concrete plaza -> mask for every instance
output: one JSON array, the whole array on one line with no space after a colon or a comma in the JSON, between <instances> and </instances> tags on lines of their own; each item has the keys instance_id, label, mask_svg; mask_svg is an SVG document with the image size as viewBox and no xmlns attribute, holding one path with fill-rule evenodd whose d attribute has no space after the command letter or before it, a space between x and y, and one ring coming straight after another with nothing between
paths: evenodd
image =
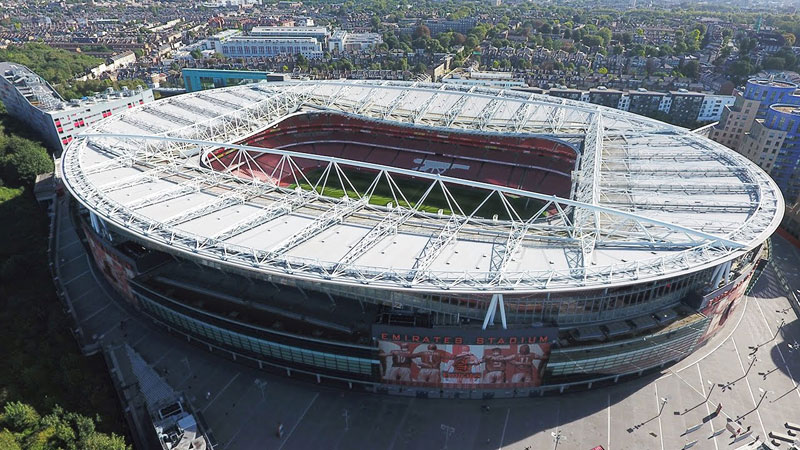
<instances>
[{"instance_id":1,"label":"concrete plaza","mask_svg":"<svg viewBox=\"0 0 800 450\"><path fill-rule=\"evenodd\" d=\"M556 396L483 401L404 398L342 390L280 377L231 361L227 354L213 353L162 330L140 315L136 315L117 297L91 262L75 230L63 199L56 218L54 246L58 280L79 325L83 348L131 346L177 391L182 391L206 421L220 449L436 449L440 448L589 449L602 444L606 449L736 449L773 432L785 433L784 422L800 422L800 391L796 385L800 370L800 351L791 348L800 338L800 323L787 295L792 295L778 280L778 270L793 290L800 289L800 253L778 235L773 238L773 258L751 292L718 335L686 359L658 373L618 385ZM725 428L728 419L740 419L745 432L735 440ZM722 404L720 415L705 424L702 420ZM275 432L279 422L284 425L284 436L279 439Z\"/></svg>"}]
</instances>

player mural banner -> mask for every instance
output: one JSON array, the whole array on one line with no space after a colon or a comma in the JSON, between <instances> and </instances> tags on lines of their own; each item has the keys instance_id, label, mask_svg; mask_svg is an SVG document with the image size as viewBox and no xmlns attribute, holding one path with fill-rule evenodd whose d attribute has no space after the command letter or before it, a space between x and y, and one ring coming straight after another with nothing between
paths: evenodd
<instances>
[{"instance_id":1,"label":"player mural banner","mask_svg":"<svg viewBox=\"0 0 800 450\"><path fill-rule=\"evenodd\" d=\"M373 327L373 335L378 342L381 365L381 378L384 383L416 386L458 388L467 389L495 387L535 387L540 385L552 344L557 338L557 328L543 328L520 330L446 330L393 327L377 325Z\"/></svg>"},{"instance_id":2,"label":"player mural banner","mask_svg":"<svg viewBox=\"0 0 800 450\"><path fill-rule=\"evenodd\" d=\"M752 275L754 271L750 270L725 286L718 289L706 295L703 299L700 310L703 314L712 318L708 328L699 341L700 345L704 343L723 327L732 312L740 302L738 300L743 296Z\"/></svg>"}]
</instances>

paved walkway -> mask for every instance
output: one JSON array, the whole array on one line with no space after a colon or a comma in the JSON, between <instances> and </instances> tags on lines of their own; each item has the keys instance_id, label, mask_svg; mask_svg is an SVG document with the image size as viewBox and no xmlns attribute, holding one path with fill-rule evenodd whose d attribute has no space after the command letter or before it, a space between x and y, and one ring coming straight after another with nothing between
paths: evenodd
<instances>
[{"instance_id":1,"label":"paved walkway","mask_svg":"<svg viewBox=\"0 0 800 450\"><path fill-rule=\"evenodd\" d=\"M183 391L207 421L221 449L410 449L447 448L588 449L601 444L607 449L684 449L735 449L772 431L784 432L783 422L800 422L800 394L796 381L800 375L800 353L786 345L800 339L800 322L779 285L772 265L764 272L752 294L716 338L690 357L659 374L607 388L554 397L479 401L400 398L344 391L270 375L230 361L225 355L211 353L163 331L125 307L90 262L66 213L57 216L58 249L57 258L62 282L90 347L93 340L112 347L128 343L178 391ZM774 239L775 265L800 285L800 259L795 249L779 238ZM726 417L744 416L743 425L751 430L745 439L734 440L724 428ZM703 425L702 419L721 403L721 416ZM284 439L276 438L277 423L284 423ZM760 345L750 371L752 347ZM447 438L443 425L455 429ZM128 317L124 329L120 330L120 322ZM481 409L482 403L490 406L489 412Z\"/></svg>"}]
</instances>

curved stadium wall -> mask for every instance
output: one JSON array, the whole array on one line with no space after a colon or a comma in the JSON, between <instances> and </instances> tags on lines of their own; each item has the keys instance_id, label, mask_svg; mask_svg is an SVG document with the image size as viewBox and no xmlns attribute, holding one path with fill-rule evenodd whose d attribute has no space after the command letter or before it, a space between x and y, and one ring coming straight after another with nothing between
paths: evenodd
<instances>
[{"instance_id":1,"label":"curved stadium wall","mask_svg":"<svg viewBox=\"0 0 800 450\"><path fill-rule=\"evenodd\" d=\"M120 294L163 327L243 363L321 382L341 383L379 392L443 396L532 395L637 376L688 356L725 325L761 264L762 245L777 225L784 205L772 182L756 167L721 146L668 125L592 105L500 91L395 83L264 83L192 94L158 102L104 122L70 147L63 160L65 184L84 211L84 231L97 264ZM241 117L249 105L269 105L257 113ZM672 161L661 146L681 151Z\"/></svg>"}]
</instances>

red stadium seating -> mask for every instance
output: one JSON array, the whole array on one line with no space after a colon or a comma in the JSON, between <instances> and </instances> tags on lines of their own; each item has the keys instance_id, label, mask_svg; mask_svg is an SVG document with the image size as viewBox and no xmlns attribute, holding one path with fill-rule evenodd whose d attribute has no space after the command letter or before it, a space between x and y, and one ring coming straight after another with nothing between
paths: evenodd
<instances>
[{"instance_id":1,"label":"red stadium seating","mask_svg":"<svg viewBox=\"0 0 800 450\"><path fill-rule=\"evenodd\" d=\"M292 116L272 127L240 142L249 145L322 155L422 171L538 192L566 196L570 193L571 181L569 175L574 168L576 157L575 151L567 144L539 137L509 136L420 129L371 121L335 113L317 112ZM260 155L255 158L265 173L272 174L281 157L274 155ZM234 159L236 153L220 149L216 153L220 161L212 159L209 166L219 171ZM325 166L324 162L294 159L303 171ZM275 177L285 184L294 182L290 174L285 170L275 172ZM237 174L246 177L264 176L257 170L251 172L245 168L239 168Z\"/></svg>"}]
</instances>

